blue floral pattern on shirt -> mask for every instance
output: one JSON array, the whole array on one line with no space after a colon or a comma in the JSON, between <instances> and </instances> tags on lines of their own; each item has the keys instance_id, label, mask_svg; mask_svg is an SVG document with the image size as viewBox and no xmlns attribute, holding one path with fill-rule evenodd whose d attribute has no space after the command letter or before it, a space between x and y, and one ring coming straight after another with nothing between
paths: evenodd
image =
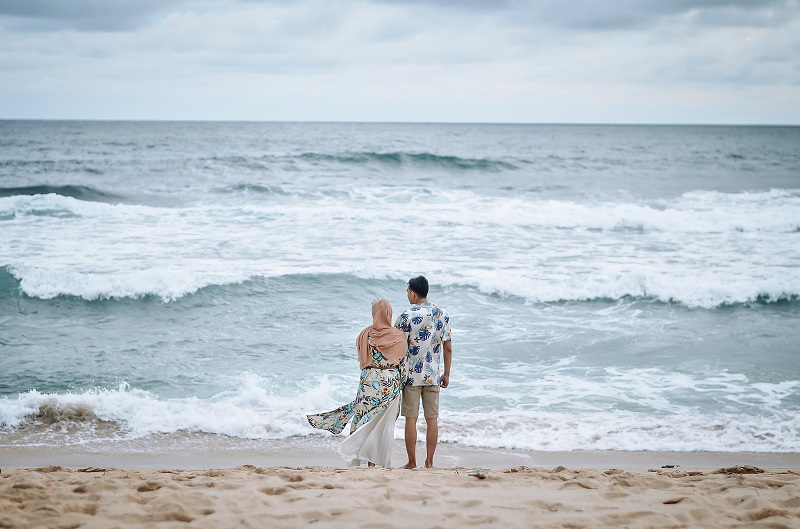
<instances>
[{"instance_id":1,"label":"blue floral pattern on shirt","mask_svg":"<svg viewBox=\"0 0 800 529\"><path fill-rule=\"evenodd\" d=\"M438 307L432 303L425 303L414 305L402 313L395 322L395 326L406 334L409 346L406 359L407 372L405 374L405 385L422 386L439 385L441 376L439 364L444 342L451 340L450 316L447 311Z\"/></svg>"}]
</instances>

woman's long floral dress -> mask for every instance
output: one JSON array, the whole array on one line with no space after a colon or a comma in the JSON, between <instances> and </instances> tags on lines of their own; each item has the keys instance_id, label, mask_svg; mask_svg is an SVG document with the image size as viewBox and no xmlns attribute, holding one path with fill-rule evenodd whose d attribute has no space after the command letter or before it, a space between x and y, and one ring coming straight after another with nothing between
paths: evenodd
<instances>
[{"instance_id":1,"label":"woman's long floral dress","mask_svg":"<svg viewBox=\"0 0 800 529\"><path fill-rule=\"evenodd\" d=\"M361 426L376 418L391 406L396 399L400 398L402 389L401 368L389 362L384 355L370 344L372 363L361 371L359 386L355 400L332 411L307 416L308 421L313 427L330 431L334 434L340 434L348 423L352 417L351 434ZM396 420L399 410L399 406L394 406L397 410L393 419Z\"/></svg>"}]
</instances>

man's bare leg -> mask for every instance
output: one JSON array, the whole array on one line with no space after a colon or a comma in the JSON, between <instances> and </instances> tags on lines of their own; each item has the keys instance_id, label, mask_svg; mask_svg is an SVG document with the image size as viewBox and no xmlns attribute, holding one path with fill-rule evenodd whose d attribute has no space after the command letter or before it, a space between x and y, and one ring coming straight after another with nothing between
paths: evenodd
<instances>
[{"instance_id":1,"label":"man's bare leg","mask_svg":"<svg viewBox=\"0 0 800 529\"><path fill-rule=\"evenodd\" d=\"M434 453L438 442L438 418L426 418L427 429L426 438L426 453L425 468L432 468L433 466Z\"/></svg>"},{"instance_id":2,"label":"man's bare leg","mask_svg":"<svg viewBox=\"0 0 800 529\"><path fill-rule=\"evenodd\" d=\"M417 417L405 417L405 442L408 458L408 463L402 468L411 469L416 468L416 452L417 432L416 427Z\"/></svg>"}]
</instances>

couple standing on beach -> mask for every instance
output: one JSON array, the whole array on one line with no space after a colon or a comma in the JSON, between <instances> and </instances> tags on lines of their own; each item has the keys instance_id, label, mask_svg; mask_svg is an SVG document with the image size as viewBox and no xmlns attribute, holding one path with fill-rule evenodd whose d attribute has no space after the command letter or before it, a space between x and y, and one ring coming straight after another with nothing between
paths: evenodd
<instances>
[{"instance_id":1,"label":"couple standing on beach","mask_svg":"<svg viewBox=\"0 0 800 529\"><path fill-rule=\"evenodd\" d=\"M408 281L407 296L411 307L403 312L391 326L392 308L386 299L378 299L372 302L373 324L362 331L356 340L361 371L359 386L355 400L330 412L306 416L313 427L330 431L338 435L352 419L351 434L339 447L339 454L355 466L365 460L370 466L379 465L390 468L395 423L400 412L405 418L405 444L409 461L403 468L416 468L417 418L421 399L427 427L425 467L431 468L438 439L439 390L448 386L452 354L450 320L448 313L427 300L429 286L426 277L418 276ZM440 359L444 359L444 372L440 372Z\"/></svg>"}]
</instances>

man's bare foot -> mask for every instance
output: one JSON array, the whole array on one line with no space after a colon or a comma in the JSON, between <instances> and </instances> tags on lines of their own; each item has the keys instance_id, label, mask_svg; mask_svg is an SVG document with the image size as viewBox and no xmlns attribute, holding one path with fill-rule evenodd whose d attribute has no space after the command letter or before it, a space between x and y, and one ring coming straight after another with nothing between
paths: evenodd
<instances>
[{"instance_id":1,"label":"man's bare foot","mask_svg":"<svg viewBox=\"0 0 800 529\"><path fill-rule=\"evenodd\" d=\"M427 469L433 468L433 464L432 460L431 462L426 461L425 464L425 468L429 468Z\"/></svg>"},{"instance_id":2,"label":"man's bare foot","mask_svg":"<svg viewBox=\"0 0 800 529\"><path fill-rule=\"evenodd\" d=\"M409 462L407 464L402 467L402 468L407 469L415 469L417 464Z\"/></svg>"}]
</instances>

